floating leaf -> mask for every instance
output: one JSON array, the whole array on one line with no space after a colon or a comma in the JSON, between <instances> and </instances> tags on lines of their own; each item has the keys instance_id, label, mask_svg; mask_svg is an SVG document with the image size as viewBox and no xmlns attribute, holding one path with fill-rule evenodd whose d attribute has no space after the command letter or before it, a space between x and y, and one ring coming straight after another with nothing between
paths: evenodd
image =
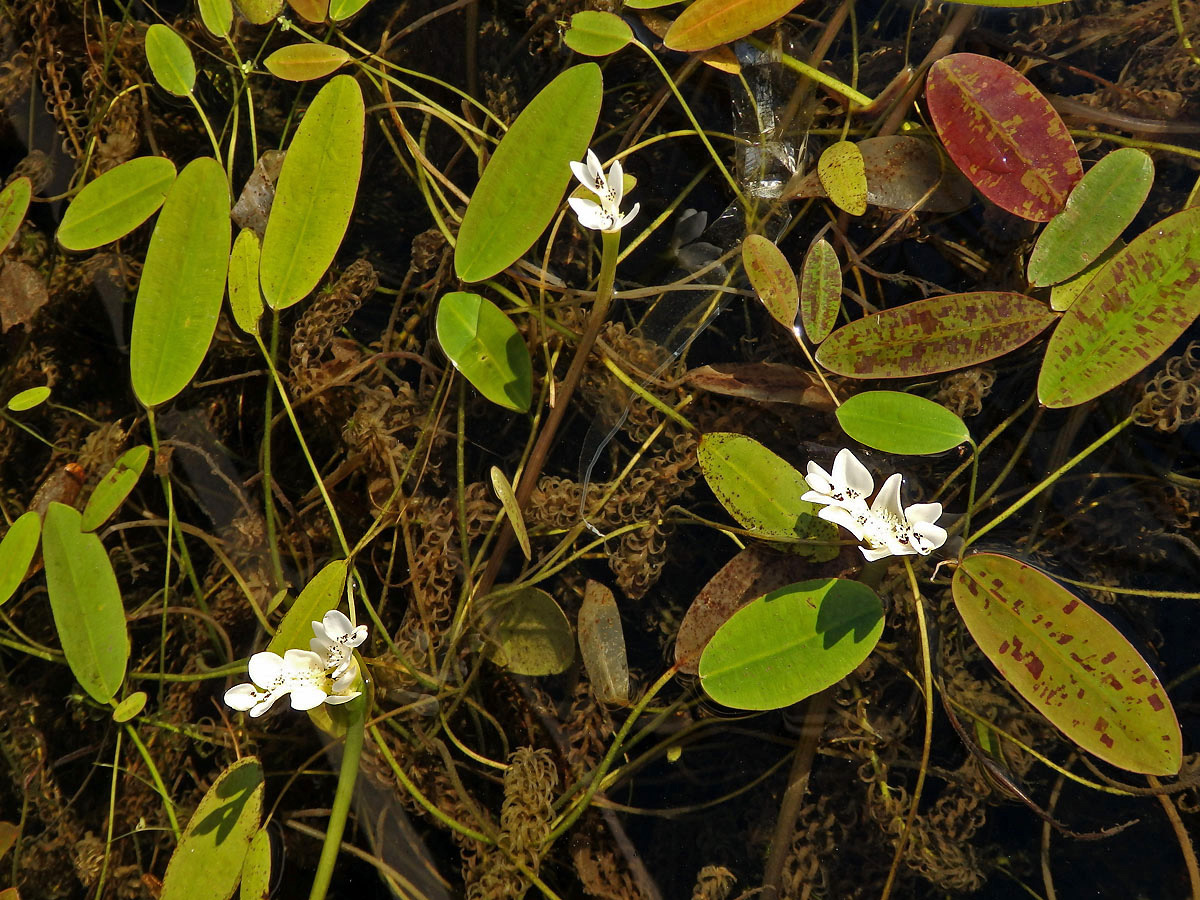
<instances>
[{"instance_id":1,"label":"floating leaf","mask_svg":"<svg viewBox=\"0 0 1200 900\"><path fill-rule=\"evenodd\" d=\"M959 416L939 404L920 396L887 390L864 392L851 397L838 408L836 415L847 435L869 447L895 454L917 455L941 453L971 439L969 431Z\"/></svg>"},{"instance_id":2,"label":"floating leaf","mask_svg":"<svg viewBox=\"0 0 1200 900\"><path fill-rule=\"evenodd\" d=\"M1087 172L1068 197L1065 209L1047 223L1036 242L1028 264L1028 279L1033 286L1046 286L1067 280L1093 263L1117 239L1141 209L1153 182L1154 168L1150 156L1143 150L1127 147L1109 153Z\"/></svg>"},{"instance_id":3,"label":"floating leaf","mask_svg":"<svg viewBox=\"0 0 1200 900\"><path fill-rule=\"evenodd\" d=\"M856 144L862 156L867 184L867 203L887 209L906 210L915 208L925 212L953 212L966 208L973 198L971 185L960 172L947 162L932 142L911 136L899 135L865 139ZM784 189L781 199L786 200L828 196L817 171L798 172Z\"/></svg>"},{"instance_id":4,"label":"floating leaf","mask_svg":"<svg viewBox=\"0 0 1200 900\"><path fill-rule=\"evenodd\" d=\"M1082 166L1070 134L1057 112L1024 76L1001 61L971 53L955 53L934 62L926 80L926 101L934 126L953 161L986 197L1008 212L1035 221L1047 221L1062 210L1069 194L1082 174Z\"/></svg>"},{"instance_id":5,"label":"floating leaf","mask_svg":"<svg viewBox=\"0 0 1200 900\"><path fill-rule=\"evenodd\" d=\"M490 278L521 257L536 241L555 214L572 175L569 162L583 158L598 119L602 92L602 76L596 63L587 63L569 68L546 86L518 116L495 150L473 194L460 227L454 261L456 276L469 283Z\"/></svg>"},{"instance_id":6,"label":"floating leaf","mask_svg":"<svg viewBox=\"0 0 1200 900\"><path fill-rule=\"evenodd\" d=\"M621 50L634 39L631 27L618 16L608 12L586 10L572 15L569 26L563 38L568 47L586 56L601 57L608 56Z\"/></svg>"},{"instance_id":7,"label":"floating leaf","mask_svg":"<svg viewBox=\"0 0 1200 900\"><path fill-rule=\"evenodd\" d=\"M1167 349L1200 315L1200 207L1193 207L1169 217L1140 235L1105 265L1066 312L1050 339L1038 383L1038 398L1044 406L1055 408L1074 406L1099 396L1138 373Z\"/></svg>"},{"instance_id":8,"label":"floating leaf","mask_svg":"<svg viewBox=\"0 0 1200 900\"><path fill-rule=\"evenodd\" d=\"M18 825L5 821L0 821L0 859L3 859L15 844L20 835L21 830ZM19 900L19 896L15 893L16 889L7 889L13 891L13 895L14 900ZM1 893L0 897L4 897Z\"/></svg>"},{"instance_id":9,"label":"floating leaf","mask_svg":"<svg viewBox=\"0 0 1200 900\"><path fill-rule=\"evenodd\" d=\"M722 504L743 527L763 538L780 541L809 540L819 542L833 542L837 540L836 526L816 518L821 506L800 499L810 488L802 475L787 462L754 439L735 433L714 432L702 435L697 451L700 467L710 487ZM826 559L836 555L837 547L816 548Z\"/></svg>"},{"instance_id":10,"label":"floating leaf","mask_svg":"<svg viewBox=\"0 0 1200 900\"><path fill-rule=\"evenodd\" d=\"M485 652L490 660L516 674L534 676L556 674L565 670L574 659L574 639L567 617L549 594L536 588L525 588L501 598L485 616L485 630L491 640Z\"/></svg>"},{"instance_id":11,"label":"floating leaf","mask_svg":"<svg viewBox=\"0 0 1200 900\"><path fill-rule=\"evenodd\" d=\"M739 552L708 581L694 599L680 625L675 644L675 659L680 671L690 675L697 673L702 652L718 629L738 610L756 598L812 574L811 562L798 556L775 552L761 545L752 545Z\"/></svg>"},{"instance_id":12,"label":"floating leaf","mask_svg":"<svg viewBox=\"0 0 1200 900\"><path fill-rule=\"evenodd\" d=\"M135 486L149 459L150 449L147 445L139 445L130 449L121 455L109 471L98 484L88 500L83 512L81 525L82 531L93 531L106 521L122 504Z\"/></svg>"},{"instance_id":13,"label":"floating leaf","mask_svg":"<svg viewBox=\"0 0 1200 900\"><path fill-rule=\"evenodd\" d=\"M151 408L175 397L193 377L206 354L215 329L224 292L230 249L229 195L224 170L213 158L198 158L187 165L172 185L150 239L135 304L130 349L132 386L140 402Z\"/></svg>"},{"instance_id":14,"label":"floating leaf","mask_svg":"<svg viewBox=\"0 0 1200 900\"><path fill-rule=\"evenodd\" d=\"M596 699L601 703L625 705L629 699L629 674L625 641L619 611L612 591L599 582L588 580L578 618L578 633L581 656Z\"/></svg>"},{"instance_id":15,"label":"floating leaf","mask_svg":"<svg viewBox=\"0 0 1200 900\"><path fill-rule=\"evenodd\" d=\"M828 241L822 238L813 243L806 254L801 275L799 308L804 329L810 341L818 345L827 338L836 323L841 304L842 278L840 267L836 253Z\"/></svg>"},{"instance_id":16,"label":"floating leaf","mask_svg":"<svg viewBox=\"0 0 1200 900\"><path fill-rule=\"evenodd\" d=\"M30 203L32 191L31 181L26 175L14 179L0 191L0 254L6 250L23 222Z\"/></svg>"},{"instance_id":17,"label":"floating leaf","mask_svg":"<svg viewBox=\"0 0 1200 900\"><path fill-rule=\"evenodd\" d=\"M144 709L149 696L143 691L137 691L120 701L113 710L112 718L115 723L125 723L136 717Z\"/></svg>"},{"instance_id":18,"label":"floating leaf","mask_svg":"<svg viewBox=\"0 0 1200 900\"><path fill-rule=\"evenodd\" d=\"M195 83L196 71L194 62L186 42L170 27L157 23L150 26L145 36L145 50L148 63L156 81L163 89L178 96L185 96L191 93Z\"/></svg>"},{"instance_id":19,"label":"floating leaf","mask_svg":"<svg viewBox=\"0 0 1200 900\"><path fill-rule=\"evenodd\" d=\"M306 650L313 635L311 621L320 621L326 613L340 604L347 577L347 561L335 560L326 564L311 580L288 610L268 645L267 649L281 656L289 649L300 648Z\"/></svg>"},{"instance_id":20,"label":"floating leaf","mask_svg":"<svg viewBox=\"0 0 1200 900\"><path fill-rule=\"evenodd\" d=\"M664 43L670 49L683 52L704 50L742 38L781 19L799 4L800 0L696 0L678 16L665 36Z\"/></svg>"},{"instance_id":21,"label":"floating leaf","mask_svg":"<svg viewBox=\"0 0 1200 900\"><path fill-rule=\"evenodd\" d=\"M490 472L493 487L513 530L519 545L526 559L532 559L532 552L528 534L522 513L513 488L501 469L496 466L492 466Z\"/></svg>"},{"instance_id":22,"label":"floating leaf","mask_svg":"<svg viewBox=\"0 0 1200 900\"><path fill-rule=\"evenodd\" d=\"M802 582L773 591L737 611L712 637L701 657L699 673L704 690L715 701L734 708L752 710L776 709L791 705L830 686L852 673L867 657L880 639L884 625L882 606L874 592L859 582L833 578Z\"/></svg>"},{"instance_id":23,"label":"floating leaf","mask_svg":"<svg viewBox=\"0 0 1200 900\"><path fill-rule=\"evenodd\" d=\"M191 818L169 862L164 876L160 900L229 900L236 888L252 839L259 829L264 790L262 764L250 755L230 765L209 788Z\"/></svg>"},{"instance_id":24,"label":"floating leaf","mask_svg":"<svg viewBox=\"0 0 1200 900\"><path fill-rule=\"evenodd\" d=\"M94 533L81 531L81 515L71 507L53 501L46 511L42 531L42 543L48 593L56 630L69 667L84 690L96 701L106 704L115 696L124 680L130 647L119 587L108 556L98 537Z\"/></svg>"},{"instance_id":25,"label":"floating leaf","mask_svg":"<svg viewBox=\"0 0 1200 900\"><path fill-rule=\"evenodd\" d=\"M624 7L637 10L653 9L674 4L682 1L680 0L625 0Z\"/></svg>"},{"instance_id":26,"label":"floating leaf","mask_svg":"<svg viewBox=\"0 0 1200 900\"><path fill-rule=\"evenodd\" d=\"M239 894L239 900L267 900L270 896L270 884L272 871L270 837L266 828L262 828L255 833L251 841L242 866Z\"/></svg>"},{"instance_id":27,"label":"floating leaf","mask_svg":"<svg viewBox=\"0 0 1200 900\"><path fill-rule=\"evenodd\" d=\"M727 396L741 397L766 402L795 404L826 412L833 412L835 403L817 375L811 371L794 366L776 363L723 363L700 367L688 371L685 377L687 384L698 389Z\"/></svg>"},{"instance_id":28,"label":"floating leaf","mask_svg":"<svg viewBox=\"0 0 1200 900\"><path fill-rule=\"evenodd\" d=\"M41 518L36 511L32 510L25 513L12 523L0 544L0 605L6 603L24 580L35 555L41 533Z\"/></svg>"},{"instance_id":29,"label":"floating leaf","mask_svg":"<svg viewBox=\"0 0 1200 900\"><path fill-rule=\"evenodd\" d=\"M336 22L340 22L358 13L370 0L331 0L329 7L329 18Z\"/></svg>"},{"instance_id":30,"label":"floating leaf","mask_svg":"<svg viewBox=\"0 0 1200 900\"><path fill-rule=\"evenodd\" d=\"M1052 287L1050 297L1050 308L1057 312L1063 312L1069 308L1105 265L1118 253L1126 247L1124 241L1118 239L1095 259L1087 268L1063 282Z\"/></svg>"},{"instance_id":31,"label":"floating leaf","mask_svg":"<svg viewBox=\"0 0 1200 900\"><path fill-rule=\"evenodd\" d=\"M863 154L853 142L839 141L826 148L818 159L817 173L829 199L840 209L852 215L860 216L866 213L868 189Z\"/></svg>"},{"instance_id":32,"label":"floating leaf","mask_svg":"<svg viewBox=\"0 0 1200 900\"><path fill-rule=\"evenodd\" d=\"M8 400L6 406L9 411L16 412L23 412L37 407L50 397L51 393L50 387L43 385L21 391Z\"/></svg>"},{"instance_id":33,"label":"floating leaf","mask_svg":"<svg viewBox=\"0 0 1200 900\"><path fill-rule=\"evenodd\" d=\"M236 323L241 330L251 335L259 333L259 323L264 307L259 282L260 242L258 236L254 231L244 228L239 233L234 242L230 257L228 276L228 291L231 310Z\"/></svg>"},{"instance_id":34,"label":"floating leaf","mask_svg":"<svg viewBox=\"0 0 1200 900\"><path fill-rule=\"evenodd\" d=\"M202 21L209 32L217 37L224 37L228 35L232 26L233 12L231 0L197 0Z\"/></svg>"},{"instance_id":35,"label":"floating leaf","mask_svg":"<svg viewBox=\"0 0 1200 900\"><path fill-rule=\"evenodd\" d=\"M250 23L257 25L262 25L272 22L282 11L284 4L284 0L234 0L235 6Z\"/></svg>"},{"instance_id":36,"label":"floating leaf","mask_svg":"<svg viewBox=\"0 0 1200 900\"><path fill-rule=\"evenodd\" d=\"M66 249L76 251L91 249L119 239L143 223L161 206L176 177L176 167L167 158L146 156L135 158L104 173L86 185L75 197L67 208L57 234L58 241Z\"/></svg>"},{"instance_id":37,"label":"floating leaf","mask_svg":"<svg viewBox=\"0 0 1200 900\"><path fill-rule=\"evenodd\" d=\"M328 15L330 0L287 0L289 6L304 20L310 23L321 23L325 21Z\"/></svg>"},{"instance_id":38,"label":"floating leaf","mask_svg":"<svg viewBox=\"0 0 1200 900\"><path fill-rule=\"evenodd\" d=\"M742 255L743 265L753 288L772 317L789 331L794 327L799 299L799 293L794 273L783 254L772 241L759 234L751 234L746 237L742 245Z\"/></svg>"},{"instance_id":39,"label":"floating leaf","mask_svg":"<svg viewBox=\"0 0 1200 900\"><path fill-rule=\"evenodd\" d=\"M262 292L268 304L275 310L287 308L305 297L318 283L333 261L348 226L361 174L365 113L361 90L352 76L340 74L329 81L316 95L291 142L281 170L261 250L260 275Z\"/></svg>"},{"instance_id":40,"label":"floating leaf","mask_svg":"<svg viewBox=\"0 0 1200 900\"><path fill-rule=\"evenodd\" d=\"M505 314L493 303L477 294L466 292L452 292L443 296L439 302L436 315L436 331L439 343L449 359L468 381L489 400L506 408L521 412L528 410L532 399L532 366L528 350L519 332Z\"/></svg>"},{"instance_id":41,"label":"floating leaf","mask_svg":"<svg viewBox=\"0 0 1200 900\"><path fill-rule=\"evenodd\" d=\"M283 47L270 54L263 62L264 67L278 78L289 81L302 82L322 78L332 73L349 61L350 55L345 49L336 46L324 44L301 43Z\"/></svg>"},{"instance_id":42,"label":"floating leaf","mask_svg":"<svg viewBox=\"0 0 1200 900\"><path fill-rule=\"evenodd\" d=\"M1005 678L1030 704L1083 749L1120 768L1145 774L1174 775L1182 764L1182 741L1179 723L1168 697L1143 657L1110 623L1049 576L1013 558L993 553L979 553L968 556L955 572L951 588L956 607L976 642Z\"/></svg>"},{"instance_id":43,"label":"floating leaf","mask_svg":"<svg viewBox=\"0 0 1200 900\"><path fill-rule=\"evenodd\" d=\"M1057 317L1042 303L1024 295L1007 292L979 292L939 296L890 309L854 321L834 332L818 349L817 360L835 373L858 378L894 378L923 376L978 364L1011 352L1035 337Z\"/></svg>"}]
</instances>

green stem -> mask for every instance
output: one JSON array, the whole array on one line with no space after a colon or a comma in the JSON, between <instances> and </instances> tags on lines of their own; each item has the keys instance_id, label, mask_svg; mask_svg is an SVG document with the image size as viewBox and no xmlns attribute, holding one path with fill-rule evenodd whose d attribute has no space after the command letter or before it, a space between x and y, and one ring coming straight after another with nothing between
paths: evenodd
<instances>
[{"instance_id":1,"label":"green stem","mask_svg":"<svg viewBox=\"0 0 1200 900\"><path fill-rule=\"evenodd\" d=\"M308 900L324 900L331 880L353 795L359 769L365 730L366 698L365 693L345 705L349 718L338 781L320 857Z\"/></svg>"},{"instance_id":2,"label":"green stem","mask_svg":"<svg viewBox=\"0 0 1200 900\"><path fill-rule=\"evenodd\" d=\"M273 589L281 590L285 583L281 556L278 544L273 490L271 441L272 437L273 405L274 393L271 387L267 387L264 399L264 430L260 450L260 465L263 473L264 515L268 546L275 580ZM272 318L270 357L273 361L278 351L279 329L279 320L278 313L273 311Z\"/></svg>"},{"instance_id":3,"label":"green stem","mask_svg":"<svg viewBox=\"0 0 1200 900\"><path fill-rule=\"evenodd\" d=\"M783 65L810 79L837 94L845 98L855 105L862 107L871 106L874 101L865 95L835 78L787 54L779 53L779 62ZM746 41L758 49L764 51L770 51L774 48L755 38L749 37Z\"/></svg>"},{"instance_id":4,"label":"green stem","mask_svg":"<svg viewBox=\"0 0 1200 900\"><path fill-rule=\"evenodd\" d=\"M181 833L169 792L161 777L160 773L147 748L131 724L125 724L125 730L129 738L134 744L146 765L156 789L160 796L173 833L178 843Z\"/></svg>"}]
</instances>

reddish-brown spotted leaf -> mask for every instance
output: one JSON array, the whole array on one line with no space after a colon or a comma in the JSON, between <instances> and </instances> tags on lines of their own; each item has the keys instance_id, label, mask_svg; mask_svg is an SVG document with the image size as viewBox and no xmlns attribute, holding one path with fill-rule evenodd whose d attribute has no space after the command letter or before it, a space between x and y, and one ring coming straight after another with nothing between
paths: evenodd
<instances>
[{"instance_id":1,"label":"reddish-brown spotted leaf","mask_svg":"<svg viewBox=\"0 0 1200 900\"><path fill-rule=\"evenodd\" d=\"M953 575L952 592L956 607L976 642L1010 684L1046 718L1082 748L1113 765L1142 774L1174 775L1183 763L1181 729L1166 692L1138 651L1105 619L1047 575L1015 559L998 554L980 553L968 556Z\"/></svg>"},{"instance_id":2,"label":"reddish-brown spotted leaf","mask_svg":"<svg viewBox=\"0 0 1200 900\"><path fill-rule=\"evenodd\" d=\"M695 0L674 22L665 36L664 43L670 49L686 52L705 50L741 38L782 18L798 5L801 0Z\"/></svg>"},{"instance_id":3,"label":"reddish-brown spotted leaf","mask_svg":"<svg viewBox=\"0 0 1200 900\"><path fill-rule=\"evenodd\" d=\"M839 262L835 251L828 241L822 238L810 245L803 264L800 288L800 310L803 327L810 341L820 343L830 334L836 322L841 303L842 277Z\"/></svg>"},{"instance_id":4,"label":"reddish-brown spotted leaf","mask_svg":"<svg viewBox=\"0 0 1200 900\"><path fill-rule=\"evenodd\" d=\"M795 276L785 256L767 237L752 233L744 241L742 247L743 264L752 286L771 316L789 331L794 327L797 312L799 292Z\"/></svg>"},{"instance_id":5,"label":"reddish-brown spotted leaf","mask_svg":"<svg viewBox=\"0 0 1200 900\"><path fill-rule=\"evenodd\" d=\"M956 53L935 62L926 82L926 100L932 121L951 158L981 192L1001 208L1032 221L1047 221L1062 210L1071 190L1082 175L1081 161L1064 123L1045 97L1020 73L1000 61L972 53Z\"/></svg>"},{"instance_id":6,"label":"reddish-brown spotted leaf","mask_svg":"<svg viewBox=\"0 0 1200 900\"><path fill-rule=\"evenodd\" d=\"M1056 317L1045 304L1021 294L1009 292L976 292L941 296L882 311L850 323L828 337L817 352L818 362L836 373L858 378L890 378L922 376L969 366L994 359L1025 344L1048 326Z\"/></svg>"}]
</instances>

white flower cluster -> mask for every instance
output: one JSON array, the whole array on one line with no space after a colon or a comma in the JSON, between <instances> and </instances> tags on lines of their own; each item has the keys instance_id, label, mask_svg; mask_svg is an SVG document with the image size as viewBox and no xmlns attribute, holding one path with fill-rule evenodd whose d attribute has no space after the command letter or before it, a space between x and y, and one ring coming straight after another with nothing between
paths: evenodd
<instances>
[{"instance_id":1,"label":"white flower cluster","mask_svg":"<svg viewBox=\"0 0 1200 900\"><path fill-rule=\"evenodd\" d=\"M628 214L622 216L620 208L624 187L622 166L619 160L615 160L606 176L594 151L588 149L586 165L575 160L569 164L577 179L599 198L599 203L588 198L569 197L568 202L574 211L581 225L587 228L604 232L618 232L636 216L641 206L636 202Z\"/></svg>"},{"instance_id":2,"label":"white flower cluster","mask_svg":"<svg viewBox=\"0 0 1200 900\"><path fill-rule=\"evenodd\" d=\"M271 651L258 652L249 659L249 676L253 683L242 683L231 688L224 694L224 702L235 710L248 711L251 717L262 716L281 696L290 695L292 708L298 710L313 709L322 703L337 704L345 703L359 696L361 691L350 690L359 678L359 667L352 652L368 637L365 624L354 628L348 618L336 609L325 613L322 622L311 622L315 636L310 641L310 650L288 649L282 657Z\"/></svg>"},{"instance_id":3,"label":"white flower cluster","mask_svg":"<svg viewBox=\"0 0 1200 900\"><path fill-rule=\"evenodd\" d=\"M900 498L902 475L896 472L887 479L869 507L866 499L874 490L873 478L864 465L847 449L841 449L835 458L832 475L814 462L809 461L806 479L810 489L801 499L824 505L818 517L844 527L865 545L860 548L868 562L894 555L926 555L946 543L947 532L935 524L943 511L940 503L915 504L902 509Z\"/></svg>"}]
</instances>

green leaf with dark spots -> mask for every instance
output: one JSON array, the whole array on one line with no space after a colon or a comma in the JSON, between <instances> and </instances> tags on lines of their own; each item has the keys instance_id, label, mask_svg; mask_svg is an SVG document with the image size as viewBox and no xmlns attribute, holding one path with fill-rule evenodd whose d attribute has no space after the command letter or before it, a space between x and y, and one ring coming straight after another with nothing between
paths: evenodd
<instances>
[{"instance_id":1,"label":"green leaf with dark spots","mask_svg":"<svg viewBox=\"0 0 1200 900\"><path fill-rule=\"evenodd\" d=\"M836 323L841 304L842 276L836 252L829 242L822 237L811 245L805 257L801 275L799 308L804 329L810 341L818 345L828 337Z\"/></svg>"},{"instance_id":2,"label":"green leaf with dark spots","mask_svg":"<svg viewBox=\"0 0 1200 900\"><path fill-rule=\"evenodd\" d=\"M772 317L790 332L794 326L799 302L799 290L794 273L786 258L776 245L767 238L757 233L746 236L742 246L742 258L744 268L753 288Z\"/></svg>"}]
</instances>

